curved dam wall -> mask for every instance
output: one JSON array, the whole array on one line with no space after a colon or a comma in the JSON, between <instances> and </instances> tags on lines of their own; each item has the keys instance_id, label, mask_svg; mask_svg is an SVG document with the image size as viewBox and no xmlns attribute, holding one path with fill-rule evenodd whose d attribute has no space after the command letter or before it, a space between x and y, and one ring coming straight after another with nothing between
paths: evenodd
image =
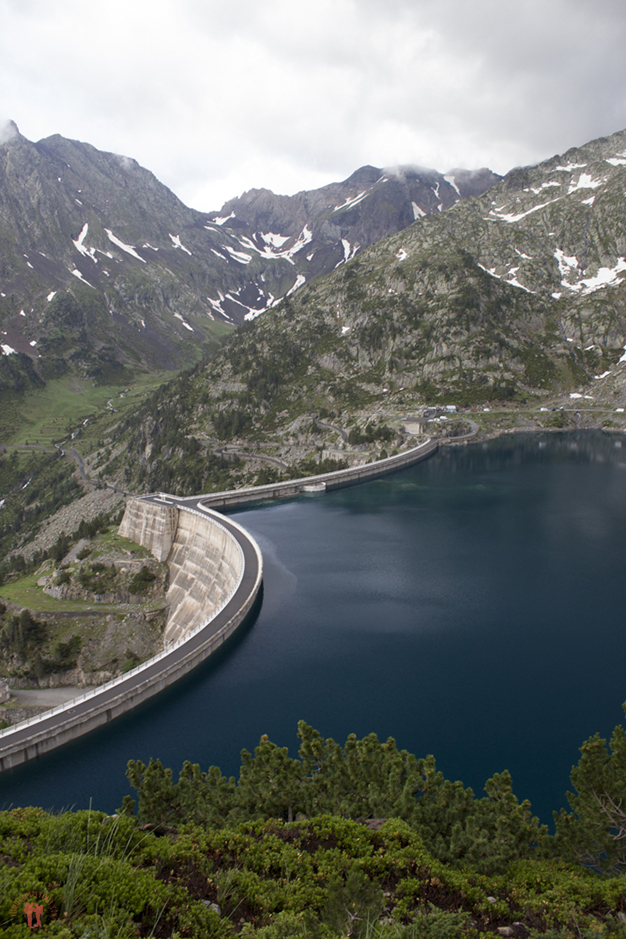
<instances>
[{"instance_id":1,"label":"curved dam wall","mask_svg":"<svg viewBox=\"0 0 626 939\"><path fill-rule=\"evenodd\" d=\"M181 678L216 651L243 621L251 609L261 587L263 570L261 552L253 538L234 521L221 518L209 510L177 505L174 499L130 499L120 532L147 547L158 557L170 560L171 584L167 595L172 605L166 629L166 648L156 656L122 676L41 715L0 731L0 772L42 755L120 716Z\"/></svg>"},{"instance_id":2,"label":"curved dam wall","mask_svg":"<svg viewBox=\"0 0 626 939\"><path fill-rule=\"evenodd\" d=\"M52 750L114 719L170 685L212 654L232 634L251 609L261 587L263 566L261 552L253 538L239 524L212 511L208 505L224 507L250 502L348 486L406 467L429 457L438 449L438 441L428 440L413 449L373 463L311 477L245 489L186 498L160 494L129 499L119 533L146 547L159 560L169 563L170 584L166 598L170 608L164 639L164 651L121 677L31 719L0 731L0 772Z\"/></svg>"},{"instance_id":3,"label":"curved dam wall","mask_svg":"<svg viewBox=\"0 0 626 939\"><path fill-rule=\"evenodd\" d=\"M244 556L238 540L213 516L188 508L181 508L168 501L151 501L130 499L118 533L144 546L158 559L167 562L170 570L170 585L165 597L170 609L164 637L165 645L181 640L210 619L234 592L243 574Z\"/></svg>"}]
</instances>

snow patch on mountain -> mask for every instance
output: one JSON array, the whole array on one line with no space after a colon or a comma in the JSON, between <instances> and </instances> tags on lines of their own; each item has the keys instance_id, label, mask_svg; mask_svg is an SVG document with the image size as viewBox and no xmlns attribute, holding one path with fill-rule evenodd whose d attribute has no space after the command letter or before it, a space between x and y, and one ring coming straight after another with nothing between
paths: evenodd
<instances>
[{"instance_id":1,"label":"snow patch on mountain","mask_svg":"<svg viewBox=\"0 0 626 939\"><path fill-rule=\"evenodd\" d=\"M84 247L83 243L88 231L88 223L85 223L77 239L73 241L74 245L81 253L86 254L88 250Z\"/></svg>"},{"instance_id":2,"label":"snow patch on mountain","mask_svg":"<svg viewBox=\"0 0 626 939\"><path fill-rule=\"evenodd\" d=\"M461 198L461 194L456 183L454 175L444 175L444 180L450 184Z\"/></svg>"},{"instance_id":3,"label":"snow patch on mountain","mask_svg":"<svg viewBox=\"0 0 626 939\"><path fill-rule=\"evenodd\" d=\"M266 306L260 309L248 308L248 312L245 314L244 318L246 321L250 321L256 318L271 308L275 304L276 300L272 294L270 294L268 302Z\"/></svg>"},{"instance_id":4,"label":"snow patch on mountain","mask_svg":"<svg viewBox=\"0 0 626 939\"><path fill-rule=\"evenodd\" d=\"M116 237L111 230L105 228L105 231L110 241L125 252L144 263L146 263L144 259L138 254L133 246L126 244Z\"/></svg>"},{"instance_id":5,"label":"snow patch on mountain","mask_svg":"<svg viewBox=\"0 0 626 939\"><path fill-rule=\"evenodd\" d=\"M576 169L585 169L588 165L587 163L583 164L571 164L561 165L555 167L555 171L564 172L571 172Z\"/></svg>"},{"instance_id":6,"label":"snow patch on mountain","mask_svg":"<svg viewBox=\"0 0 626 939\"><path fill-rule=\"evenodd\" d=\"M225 315L221 305L225 298L222 292L218 290L218 300L214 300L208 296L207 299L215 311L223 315Z\"/></svg>"},{"instance_id":7,"label":"snow patch on mountain","mask_svg":"<svg viewBox=\"0 0 626 939\"><path fill-rule=\"evenodd\" d=\"M84 277L80 270L76 269L71 270L71 274L73 275L93 289L95 289L92 284L87 281Z\"/></svg>"},{"instance_id":8,"label":"snow patch on mountain","mask_svg":"<svg viewBox=\"0 0 626 939\"><path fill-rule=\"evenodd\" d=\"M287 251L282 253L281 256L292 256L301 250L301 249L312 241L313 234L306 224L301 233L296 240L292 248Z\"/></svg>"},{"instance_id":9,"label":"snow patch on mountain","mask_svg":"<svg viewBox=\"0 0 626 939\"><path fill-rule=\"evenodd\" d=\"M355 256L358 251L360 246L356 244L352 247L347 239L341 239L341 243L343 248L344 254L344 262L351 260Z\"/></svg>"},{"instance_id":10,"label":"snow patch on mountain","mask_svg":"<svg viewBox=\"0 0 626 939\"><path fill-rule=\"evenodd\" d=\"M557 198L533 207L532 208L518 214L503 213L502 210L504 206L499 209L493 209L489 212L498 219L510 223L514 223L543 208L559 200Z\"/></svg>"},{"instance_id":11,"label":"snow patch on mountain","mask_svg":"<svg viewBox=\"0 0 626 939\"><path fill-rule=\"evenodd\" d=\"M190 331L194 331L190 324L184 319L182 315L176 312L173 315L182 322L183 326Z\"/></svg>"},{"instance_id":12,"label":"snow patch on mountain","mask_svg":"<svg viewBox=\"0 0 626 939\"><path fill-rule=\"evenodd\" d=\"M368 194L372 190L365 190L353 197L349 197L345 202L337 206L333 209L333 213L349 208L353 207L360 203Z\"/></svg>"},{"instance_id":13,"label":"snow patch on mountain","mask_svg":"<svg viewBox=\"0 0 626 939\"><path fill-rule=\"evenodd\" d=\"M600 268L594 277L582 279L580 283L571 289L579 290L582 289L583 294L588 294L607 286L614 285L621 282L620 274L626 272L626 258L620 257L613 268L608 268L604 267Z\"/></svg>"},{"instance_id":14,"label":"snow patch on mountain","mask_svg":"<svg viewBox=\"0 0 626 939\"><path fill-rule=\"evenodd\" d=\"M174 247L182 250L192 257L192 252L185 247L182 243L178 235L175 236L170 233L168 233L171 240L172 240Z\"/></svg>"},{"instance_id":15,"label":"snow patch on mountain","mask_svg":"<svg viewBox=\"0 0 626 939\"><path fill-rule=\"evenodd\" d=\"M88 230L88 223L85 223L77 239L72 241L75 247L83 256L88 257L95 263L98 263L95 254L95 248L87 248L84 243Z\"/></svg>"},{"instance_id":16,"label":"snow patch on mountain","mask_svg":"<svg viewBox=\"0 0 626 939\"><path fill-rule=\"evenodd\" d=\"M276 249L280 249L285 242L289 240L289 237L270 232L266 233L260 232L255 236L261 238L269 247Z\"/></svg>"},{"instance_id":17,"label":"snow patch on mountain","mask_svg":"<svg viewBox=\"0 0 626 939\"><path fill-rule=\"evenodd\" d=\"M249 264L252 259L252 256L243 252L239 252L227 245L225 245L224 248L230 255L233 260L237 261L242 264Z\"/></svg>"},{"instance_id":18,"label":"snow patch on mountain","mask_svg":"<svg viewBox=\"0 0 626 939\"><path fill-rule=\"evenodd\" d=\"M534 292L518 281L516 274L520 267L515 267L510 269L506 276L502 279L507 283L511 285L519 288L527 292L532 294Z\"/></svg>"},{"instance_id":19,"label":"snow patch on mountain","mask_svg":"<svg viewBox=\"0 0 626 939\"><path fill-rule=\"evenodd\" d=\"M555 187L560 188L562 183L555 181L548 181L543 183L539 186L537 188L531 187L522 191L527 192L531 192L535 194L541 193L544 189L549 188Z\"/></svg>"},{"instance_id":20,"label":"snow patch on mountain","mask_svg":"<svg viewBox=\"0 0 626 939\"><path fill-rule=\"evenodd\" d=\"M221 226L223 225L232 218L236 218L234 210L228 216L222 217L216 217L212 219L212 224Z\"/></svg>"},{"instance_id":21,"label":"snow patch on mountain","mask_svg":"<svg viewBox=\"0 0 626 939\"><path fill-rule=\"evenodd\" d=\"M556 249L554 255L558 263L561 276L561 285L575 292L580 292L584 295L592 293L607 286L615 285L621 282L620 275L626 271L626 259L622 257L618 258L614 268L601 267L593 277L582 278L572 283L572 276L580 269L576 257L566 256L561 249Z\"/></svg>"},{"instance_id":22,"label":"snow patch on mountain","mask_svg":"<svg viewBox=\"0 0 626 939\"><path fill-rule=\"evenodd\" d=\"M599 180L593 180L590 174L580 174L576 182L571 183L568 189L568 195L580 189L593 189L597 188L606 182L606 178Z\"/></svg>"},{"instance_id":23,"label":"snow patch on mountain","mask_svg":"<svg viewBox=\"0 0 626 939\"><path fill-rule=\"evenodd\" d=\"M262 257L268 259L272 259L282 256L281 252L272 250L271 246L267 245L260 249L248 236L240 236L239 241L240 245L247 250L251 250L257 253ZM283 239L288 241L288 238Z\"/></svg>"},{"instance_id":24,"label":"snow patch on mountain","mask_svg":"<svg viewBox=\"0 0 626 939\"><path fill-rule=\"evenodd\" d=\"M564 286L569 286L566 279L574 271L578 271L578 259L574 256L566 256L564 252L561 249L557 248L554 253L554 257L556 258L558 264L561 277L561 281Z\"/></svg>"},{"instance_id":25,"label":"snow patch on mountain","mask_svg":"<svg viewBox=\"0 0 626 939\"><path fill-rule=\"evenodd\" d=\"M306 282L305 276L301 274L298 274L295 282L293 286L287 292L286 296L289 296L295 292L301 286Z\"/></svg>"},{"instance_id":26,"label":"snow patch on mountain","mask_svg":"<svg viewBox=\"0 0 626 939\"><path fill-rule=\"evenodd\" d=\"M519 268L518 266L510 269L505 276L497 274L495 268L489 269L479 263L476 265L492 277L500 280L512 286L514 286L532 294L534 292L522 284L518 281L516 275Z\"/></svg>"}]
</instances>

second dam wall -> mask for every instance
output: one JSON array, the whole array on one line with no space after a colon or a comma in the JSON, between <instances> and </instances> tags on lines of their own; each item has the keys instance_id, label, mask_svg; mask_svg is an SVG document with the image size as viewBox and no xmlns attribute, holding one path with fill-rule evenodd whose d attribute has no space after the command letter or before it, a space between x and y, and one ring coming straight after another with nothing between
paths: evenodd
<instances>
[{"instance_id":1,"label":"second dam wall","mask_svg":"<svg viewBox=\"0 0 626 939\"><path fill-rule=\"evenodd\" d=\"M276 499L297 495L303 492L314 491L316 487L328 491L353 485L411 466L426 459L439 449L438 441L429 438L418 446L386 458L369 463L313 476L258 486L209 494L201 497L202 505L218 509L235 507L246 503L269 499Z\"/></svg>"}]
</instances>

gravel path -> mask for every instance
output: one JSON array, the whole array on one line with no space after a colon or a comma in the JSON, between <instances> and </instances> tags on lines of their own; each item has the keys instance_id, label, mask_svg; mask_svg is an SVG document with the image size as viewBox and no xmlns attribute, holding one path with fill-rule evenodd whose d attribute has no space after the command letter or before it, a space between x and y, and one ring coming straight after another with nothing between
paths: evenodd
<instances>
[{"instance_id":1,"label":"gravel path","mask_svg":"<svg viewBox=\"0 0 626 939\"><path fill-rule=\"evenodd\" d=\"M33 689L10 689L13 696L21 706L45 706L52 707L66 702L90 689L87 689L76 686L66 686L68 687Z\"/></svg>"}]
</instances>

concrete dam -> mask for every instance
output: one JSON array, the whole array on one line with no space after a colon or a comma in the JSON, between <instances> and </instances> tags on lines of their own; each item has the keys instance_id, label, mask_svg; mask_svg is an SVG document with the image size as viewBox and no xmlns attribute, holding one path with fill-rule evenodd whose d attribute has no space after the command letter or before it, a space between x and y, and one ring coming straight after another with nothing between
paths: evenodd
<instances>
[{"instance_id":1,"label":"concrete dam","mask_svg":"<svg viewBox=\"0 0 626 939\"><path fill-rule=\"evenodd\" d=\"M159 561L167 562L171 577L166 597L169 609L162 652L120 677L33 718L0 731L0 772L46 753L118 717L163 690L210 656L239 626L251 610L261 588L263 572L262 554L256 542L240 525L211 509L291 496L306 492L320 492L360 483L424 460L438 449L437 441L427 440L419 446L380 461L316 476L245 489L184 498L161 494L129 498L119 533L147 548Z\"/></svg>"},{"instance_id":2,"label":"concrete dam","mask_svg":"<svg viewBox=\"0 0 626 939\"><path fill-rule=\"evenodd\" d=\"M178 504L172 497L161 496L129 500L119 531L121 535L146 547L159 560L167 562L170 571L169 586L166 597L169 613L164 638L165 646L181 640L210 620L235 591L244 570L244 554L240 542L225 525L226 519L217 520L217 515L188 504ZM262 571L261 554L258 550L258 565Z\"/></svg>"},{"instance_id":3,"label":"concrete dam","mask_svg":"<svg viewBox=\"0 0 626 939\"><path fill-rule=\"evenodd\" d=\"M167 595L170 608L162 652L122 676L29 720L0 731L0 772L42 755L120 716L169 686L210 656L236 630L250 611L261 587L263 568L261 552L253 538L238 524L198 505L198 500L187 500L184 504L171 497L155 496L129 499L120 533L143 545L170 566L170 584Z\"/></svg>"}]
</instances>

